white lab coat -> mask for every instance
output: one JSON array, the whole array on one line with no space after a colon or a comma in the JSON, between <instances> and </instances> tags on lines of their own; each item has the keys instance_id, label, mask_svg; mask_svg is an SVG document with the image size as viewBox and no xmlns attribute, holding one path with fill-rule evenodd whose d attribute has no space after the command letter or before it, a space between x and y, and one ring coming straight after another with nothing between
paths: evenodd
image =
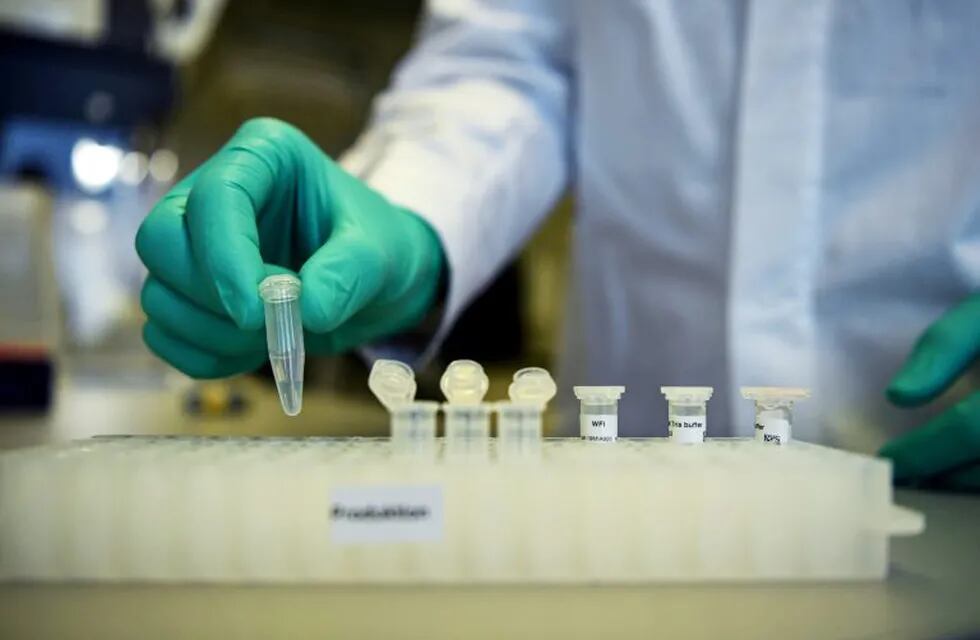
<instances>
[{"instance_id":1,"label":"white lab coat","mask_svg":"<svg viewBox=\"0 0 980 640\"><path fill-rule=\"evenodd\" d=\"M627 385L620 407L620 435L664 435L667 409L659 385L714 385L715 394L708 407L708 435L752 433L752 405L739 396L740 385L797 385L813 387L814 398L797 406L796 436L868 450L939 409L908 411L890 407L882 392L922 329L980 285L980 1L881 1L556 0L437 0L430 2L419 41L396 72L391 87L376 102L372 123L343 162L391 199L425 216L444 240L451 274L445 321L446 327L528 236L567 186L574 188L577 203L572 284L562 352L560 391L567 402L571 384Z\"/></svg>"}]
</instances>

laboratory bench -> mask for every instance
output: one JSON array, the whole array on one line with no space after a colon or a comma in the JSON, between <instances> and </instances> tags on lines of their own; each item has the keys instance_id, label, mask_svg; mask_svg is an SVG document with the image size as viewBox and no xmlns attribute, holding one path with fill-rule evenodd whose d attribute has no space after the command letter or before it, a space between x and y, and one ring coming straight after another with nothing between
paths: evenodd
<instances>
[{"instance_id":1,"label":"laboratory bench","mask_svg":"<svg viewBox=\"0 0 980 640\"><path fill-rule=\"evenodd\" d=\"M980 638L980 497L899 490L895 501L926 514L926 531L918 536L893 539L889 576L885 582L847 583L545 586L520 584L495 586L355 586L87 584L0 583L0 638L81 637L106 638L283 637L533 638L694 637L717 638ZM58 403L49 416L0 418L0 449L107 433L260 433L277 408L273 389L255 390L267 397L242 418L192 418L185 416L174 394L151 389L111 391L81 388L60 389ZM366 434L384 426L384 416L373 406L309 393L305 420L289 422L285 435L323 434L322 425L310 420L319 412L340 412Z\"/></svg>"}]
</instances>

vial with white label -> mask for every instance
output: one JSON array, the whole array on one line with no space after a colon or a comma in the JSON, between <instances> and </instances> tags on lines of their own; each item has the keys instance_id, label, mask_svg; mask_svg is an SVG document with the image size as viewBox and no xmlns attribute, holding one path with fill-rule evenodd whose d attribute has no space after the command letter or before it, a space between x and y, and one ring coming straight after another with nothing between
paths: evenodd
<instances>
[{"instance_id":1,"label":"vial with white label","mask_svg":"<svg viewBox=\"0 0 980 640\"><path fill-rule=\"evenodd\" d=\"M575 386L572 391L580 401L580 438L586 441L607 443L616 441L618 434L618 400L625 391L625 386Z\"/></svg>"},{"instance_id":2,"label":"vial with white label","mask_svg":"<svg viewBox=\"0 0 980 640\"><path fill-rule=\"evenodd\" d=\"M704 442L706 435L706 403L712 397L713 387L677 387L665 386L660 388L668 403L668 435L671 441L682 444L699 444Z\"/></svg>"},{"instance_id":3,"label":"vial with white label","mask_svg":"<svg viewBox=\"0 0 980 640\"><path fill-rule=\"evenodd\" d=\"M765 443L777 445L786 445L792 440L792 408L794 402L810 397L810 390L805 388L783 387L741 387L742 398L753 400L755 404L755 440Z\"/></svg>"}]
</instances>

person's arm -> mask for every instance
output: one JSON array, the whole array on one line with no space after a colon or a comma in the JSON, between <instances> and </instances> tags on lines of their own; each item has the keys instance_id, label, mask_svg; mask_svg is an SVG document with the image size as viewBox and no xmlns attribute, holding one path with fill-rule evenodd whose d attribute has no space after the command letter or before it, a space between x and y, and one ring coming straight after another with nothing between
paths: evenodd
<instances>
[{"instance_id":1,"label":"person's arm","mask_svg":"<svg viewBox=\"0 0 980 640\"><path fill-rule=\"evenodd\" d=\"M416 212L433 227L443 243L448 263L448 292L434 346L473 296L480 291L546 215L567 184L570 163L571 41L567 3L556 0L432 0L427 5L416 46L400 65L388 90L376 99L371 125L341 160L342 165L397 204Z\"/></svg>"},{"instance_id":2,"label":"person's arm","mask_svg":"<svg viewBox=\"0 0 980 640\"><path fill-rule=\"evenodd\" d=\"M143 340L159 357L195 378L222 377L254 369L266 359L258 284L268 273L296 272L303 283L300 297L308 353L334 353L377 342L416 328L438 303L438 286L447 271L450 279L445 326L540 220L566 180L568 81L561 67L564 33L558 13L541 2L433 2L420 43L402 66L391 89L378 101L374 124L347 157L347 172L297 129L276 119L247 121L223 148L178 184L151 211L137 233L136 248L149 273L140 299L147 317Z\"/></svg>"}]
</instances>

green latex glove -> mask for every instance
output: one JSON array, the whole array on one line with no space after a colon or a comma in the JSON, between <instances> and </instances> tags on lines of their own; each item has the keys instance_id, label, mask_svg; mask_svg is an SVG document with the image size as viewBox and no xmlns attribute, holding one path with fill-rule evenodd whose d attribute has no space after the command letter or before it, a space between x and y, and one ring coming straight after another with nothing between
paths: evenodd
<instances>
[{"instance_id":1,"label":"green latex glove","mask_svg":"<svg viewBox=\"0 0 980 640\"><path fill-rule=\"evenodd\" d=\"M398 207L340 168L300 131L278 120L259 119L246 122L222 149L173 188L148 215L136 237L136 250L150 272L142 291L142 306L148 318L143 334L146 344L161 358L194 378L217 378L255 369L267 359L263 307L257 284L270 273L297 272L302 282L301 305L308 354L336 353L414 327L434 304L444 263L443 249L433 230L418 215Z\"/></svg>"},{"instance_id":2,"label":"green latex glove","mask_svg":"<svg viewBox=\"0 0 980 640\"><path fill-rule=\"evenodd\" d=\"M918 428L887 443L878 453L893 460L895 481L901 483L926 485L943 488L980 491L980 392L975 392L968 397ZM893 378L886 392L890 400L900 406L919 406L937 397L968 369L980 354L980 294L975 294L940 318L920 338L899 373Z\"/></svg>"}]
</instances>

